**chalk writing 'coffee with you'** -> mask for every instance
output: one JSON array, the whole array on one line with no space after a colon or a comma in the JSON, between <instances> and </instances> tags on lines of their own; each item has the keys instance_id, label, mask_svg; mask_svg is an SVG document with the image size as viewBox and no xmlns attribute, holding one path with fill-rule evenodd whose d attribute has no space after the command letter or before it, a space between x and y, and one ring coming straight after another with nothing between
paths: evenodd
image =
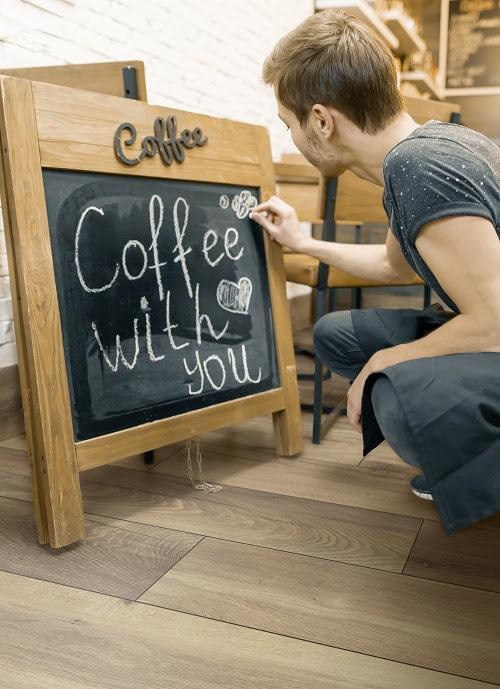
<instances>
[{"instance_id":1,"label":"chalk writing 'coffee with you'","mask_svg":"<svg viewBox=\"0 0 500 689\"><path fill-rule=\"evenodd\" d=\"M153 363L166 359L167 353L154 350L151 321L151 301L162 307L163 332L167 335L164 341L171 354L178 350L187 350L182 360L185 371L191 378L188 387L190 396L200 394L207 389L221 390L230 375L238 383L259 383L262 375L261 366L255 371L250 370L245 343L238 348L228 347L224 353L204 357L200 349L203 340L219 341L228 331L231 317L237 319L248 314L252 295L252 281L244 275L236 282L224 278L220 280L216 289L217 306L226 314L225 325L217 331L209 314L203 312L200 302L200 276L206 271L228 262L234 266L245 254L237 228L229 227L222 231L211 228L204 231L201 248L205 266L191 264L192 248L188 240L190 207L184 197L178 196L173 205L170 225L161 196L153 193L148 204L148 225L151 242L146 244L136 239L129 239L124 243L119 256L110 257L109 274L113 273L112 279L98 284L92 283L80 258L87 231L92 228L92 216L106 217L104 209L97 206L89 206L82 212L77 225L74 242L74 262L80 286L86 293L97 295L112 289L119 279L125 277L127 281L138 281L148 276L147 271L154 271L156 289L153 295L142 295L138 309L139 314L131 319L133 338L117 332L113 348L105 344L94 320L90 325L105 364L115 374L121 365L130 371L134 369L141 354L140 330L145 336L146 351L141 353ZM193 306L193 331L197 340L177 337L173 334L179 323L173 323L171 304L173 290L168 288L168 259L180 266L184 283L175 283L175 290L185 290ZM159 240L163 233L173 232L175 243L170 256L160 255ZM125 355L123 339L133 340L132 354Z\"/></svg>"}]
</instances>

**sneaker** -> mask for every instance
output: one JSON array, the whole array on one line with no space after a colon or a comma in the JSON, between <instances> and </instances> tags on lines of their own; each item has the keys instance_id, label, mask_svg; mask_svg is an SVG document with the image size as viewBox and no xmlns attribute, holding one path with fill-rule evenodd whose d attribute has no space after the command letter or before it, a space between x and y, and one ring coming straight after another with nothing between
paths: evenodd
<instances>
[{"instance_id":1,"label":"sneaker","mask_svg":"<svg viewBox=\"0 0 500 689\"><path fill-rule=\"evenodd\" d=\"M433 501L433 497L427 485L424 475L418 475L411 480L410 485L411 491L418 497L422 499Z\"/></svg>"}]
</instances>

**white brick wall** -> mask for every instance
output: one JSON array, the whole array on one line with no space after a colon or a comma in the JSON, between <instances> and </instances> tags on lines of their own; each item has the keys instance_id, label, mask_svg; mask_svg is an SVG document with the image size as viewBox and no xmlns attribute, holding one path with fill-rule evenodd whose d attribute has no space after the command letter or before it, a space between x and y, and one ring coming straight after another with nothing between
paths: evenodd
<instances>
[{"instance_id":1,"label":"white brick wall","mask_svg":"<svg viewBox=\"0 0 500 689\"><path fill-rule=\"evenodd\" d=\"M0 67L6 68L133 59L144 60L149 102L262 124L270 128L274 157L294 149L287 132L276 116L272 91L259 82L262 61L279 38L312 12L314 0L0 0ZM3 228L0 223L0 367L14 364L16 360L5 243Z\"/></svg>"}]
</instances>

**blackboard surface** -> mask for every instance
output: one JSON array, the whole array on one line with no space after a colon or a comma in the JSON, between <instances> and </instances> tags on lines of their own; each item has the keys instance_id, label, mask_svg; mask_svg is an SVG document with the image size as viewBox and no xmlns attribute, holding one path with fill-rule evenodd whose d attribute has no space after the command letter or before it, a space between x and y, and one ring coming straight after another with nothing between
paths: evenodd
<instances>
[{"instance_id":1,"label":"blackboard surface","mask_svg":"<svg viewBox=\"0 0 500 689\"><path fill-rule=\"evenodd\" d=\"M258 189L228 185L45 169L43 176L70 394L75 441L79 441L278 387L279 380L262 231L247 215L258 199Z\"/></svg>"},{"instance_id":2,"label":"blackboard surface","mask_svg":"<svg viewBox=\"0 0 500 689\"><path fill-rule=\"evenodd\" d=\"M500 0L449 0L446 88L450 89L461 88L479 88L500 87Z\"/></svg>"}]
</instances>

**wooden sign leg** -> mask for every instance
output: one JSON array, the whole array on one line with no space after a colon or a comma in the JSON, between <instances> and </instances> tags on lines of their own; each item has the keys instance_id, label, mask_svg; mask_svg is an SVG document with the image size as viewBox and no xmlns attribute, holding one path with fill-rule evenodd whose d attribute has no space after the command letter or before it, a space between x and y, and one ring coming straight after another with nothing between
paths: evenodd
<instances>
[{"instance_id":1,"label":"wooden sign leg","mask_svg":"<svg viewBox=\"0 0 500 689\"><path fill-rule=\"evenodd\" d=\"M38 540L39 544L45 544L49 543L49 534L45 501L45 497L41 472L41 468L36 462L31 452L29 456L32 479L32 489L33 501L34 517Z\"/></svg>"},{"instance_id":2,"label":"wooden sign leg","mask_svg":"<svg viewBox=\"0 0 500 689\"><path fill-rule=\"evenodd\" d=\"M73 433L70 402L47 215L45 211L45 200L31 82L1 78L0 125L4 178L2 201L9 219L7 231L16 292L15 301L16 334L22 344L20 360L21 386L29 439L36 523L40 542L49 542L52 547L59 548L84 538L85 529L78 468Z\"/></svg>"},{"instance_id":3,"label":"wooden sign leg","mask_svg":"<svg viewBox=\"0 0 500 689\"><path fill-rule=\"evenodd\" d=\"M60 548L85 538L86 534L78 471L76 465L76 460L73 449L69 449L71 454L66 457L65 466L61 468L61 451L54 457L41 457L41 467L44 477L49 485L45 492L46 497L45 502L49 540L50 545L54 548Z\"/></svg>"},{"instance_id":4,"label":"wooden sign leg","mask_svg":"<svg viewBox=\"0 0 500 689\"><path fill-rule=\"evenodd\" d=\"M25 433L28 446L28 456L31 472L34 518L39 544L48 544L49 538L44 489L41 468L35 459L36 453L34 446L31 421L32 417L31 403L28 395L29 387L27 380L25 343L24 338L24 331L21 320L22 316L19 304L19 294L14 247L12 242L11 221L5 185L5 177L2 160L0 171L0 187L3 204L2 210L9 267L9 279L16 338L16 346L18 357L18 367L22 397Z\"/></svg>"},{"instance_id":5,"label":"wooden sign leg","mask_svg":"<svg viewBox=\"0 0 500 689\"><path fill-rule=\"evenodd\" d=\"M23 333L21 311L19 307L17 279L14 259L9 269L11 290L16 334L16 345L18 356L18 363L26 439L28 447L28 458L31 472L34 518L39 544L45 544L49 543L49 535L46 506L46 499L42 468L37 456L36 441L34 437L32 400L30 399L26 363L26 351ZM10 242L10 231L6 231L6 236ZM9 254L13 259L13 252ZM5 217L8 212L4 212Z\"/></svg>"},{"instance_id":6,"label":"wooden sign leg","mask_svg":"<svg viewBox=\"0 0 500 689\"><path fill-rule=\"evenodd\" d=\"M303 443L302 424L300 409L300 404L290 403L288 407L289 408L273 413L273 421L275 442L277 453L283 456L289 456L297 454L303 451L304 441Z\"/></svg>"},{"instance_id":7,"label":"wooden sign leg","mask_svg":"<svg viewBox=\"0 0 500 689\"><path fill-rule=\"evenodd\" d=\"M303 450L303 442L302 423L295 357L288 302L286 297L284 264L281 247L267 238L270 270L269 276L272 298L276 338L277 355L281 385L284 391L285 403L285 409L273 413L273 421L275 441L278 454L287 456L299 453Z\"/></svg>"},{"instance_id":8,"label":"wooden sign leg","mask_svg":"<svg viewBox=\"0 0 500 689\"><path fill-rule=\"evenodd\" d=\"M8 205L4 202L3 211L5 233L9 262L9 278L16 336L16 346L18 357L18 366L21 390L25 431L28 448L28 457L31 471L34 517L39 543L44 544L49 542L49 537L42 469L36 458L37 454L32 424L33 412L30 399L26 365L26 354L24 336L24 330L22 326L22 314L19 305L16 265L12 242L10 217ZM1 174L1 182L3 187L4 178ZM2 193L4 200L6 196Z\"/></svg>"},{"instance_id":9,"label":"wooden sign leg","mask_svg":"<svg viewBox=\"0 0 500 689\"><path fill-rule=\"evenodd\" d=\"M272 287L273 298L273 307L276 332L280 334L276 337L277 354L281 384L284 392L285 402L285 409L273 413L273 421L275 441L278 454L288 456L302 452L304 444L303 437L301 411L298 387L295 355L288 302L286 296L284 266L281 247L273 243L269 250L270 255L274 254L273 264L273 279L277 283Z\"/></svg>"},{"instance_id":10,"label":"wooden sign leg","mask_svg":"<svg viewBox=\"0 0 500 689\"><path fill-rule=\"evenodd\" d=\"M264 239L268 270L268 277L273 313L276 347L280 378L285 398L285 409L273 413L273 421L275 441L278 454L287 456L299 453L303 450L303 438L301 412L289 308L286 293L286 279L282 247L270 238L263 228ZM260 156L262 182L261 191L263 201L275 194L275 184L268 130L263 127L255 127L256 146Z\"/></svg>"}]
</instances>

